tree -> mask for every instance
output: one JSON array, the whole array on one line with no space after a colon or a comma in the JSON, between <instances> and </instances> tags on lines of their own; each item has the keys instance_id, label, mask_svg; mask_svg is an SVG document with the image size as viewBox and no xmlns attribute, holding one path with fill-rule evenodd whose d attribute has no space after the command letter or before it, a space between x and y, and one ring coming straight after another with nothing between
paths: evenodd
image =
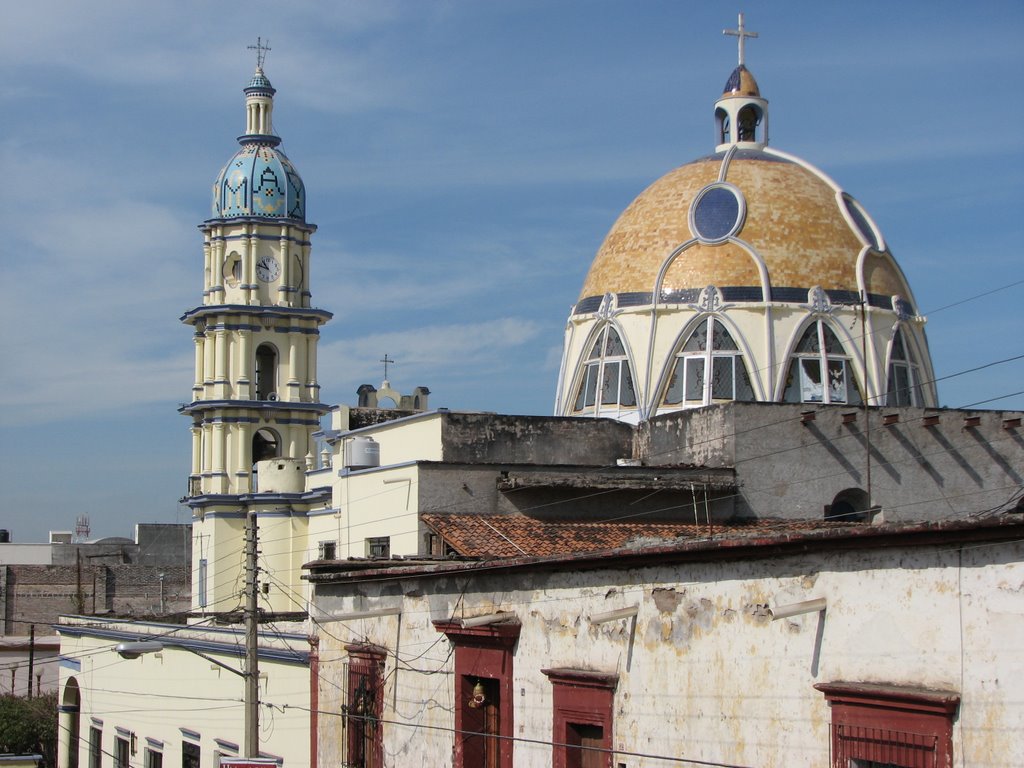
<instances>
[{"instance_id":1,"label":"tree","mask_svg":"<svg viewBox=\"0 0 1024 768\"><path fill-rule=\"evenodd\" d=\"M0 696L0 753L27 754L41 754L43 758L42 766L53 768L56 764L58 717L56 692L49 692L31 699L7 694Z\"/></svg>"}]
</instances>

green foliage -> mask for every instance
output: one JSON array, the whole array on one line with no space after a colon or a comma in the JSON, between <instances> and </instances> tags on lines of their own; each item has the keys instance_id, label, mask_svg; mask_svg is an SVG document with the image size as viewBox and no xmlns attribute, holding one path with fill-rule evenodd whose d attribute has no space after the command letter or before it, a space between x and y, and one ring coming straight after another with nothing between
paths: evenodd
<instances>
[{"instance_id":1,"label":"green foliage","mask_svg":"<svg viewBox=\"0 0 1024 768\"><path fill-rule=\"evenodd\" d=\"M7 694L0 696L0 753L27 754L41 754L43 758L42 765L52 768L56 765L56 756L58 723L57 696L55 692L50 692L31 699Z\"/></svg>"}]
</instances>

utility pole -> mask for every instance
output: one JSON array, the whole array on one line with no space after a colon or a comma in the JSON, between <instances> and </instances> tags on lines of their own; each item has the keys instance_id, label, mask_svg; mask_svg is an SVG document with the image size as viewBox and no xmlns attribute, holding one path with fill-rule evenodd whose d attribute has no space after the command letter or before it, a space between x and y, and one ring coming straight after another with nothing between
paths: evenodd
<instances>
[{"instance_id":1,"label":"utility pole","mask_svg":"<svg viewBox=\"0 0 1024 768\"><path fill-rule=\"evenodd\" d=\"M34 669L35 641L35 625L31 623L30 628L29 660L28 662L28 698L32 699L32 688Z\"/></svg>"},{"instance_id":2,"label":"utility pole","mask_svg":"<svg viewBox=\"0 0 1024 768\"><path fill-rule=\"evenodd\" d=\"M249 510L247 514L246 537L246 571L245 590L246 594L245 625L246 640L245 645L246 656L244 705L245 711L244 727L245 731L245 757L258 758L260 754L259 745L259 679L258 656L258 575L257 558L258 528L255 510Z\"/></svg>"}]
</instances>

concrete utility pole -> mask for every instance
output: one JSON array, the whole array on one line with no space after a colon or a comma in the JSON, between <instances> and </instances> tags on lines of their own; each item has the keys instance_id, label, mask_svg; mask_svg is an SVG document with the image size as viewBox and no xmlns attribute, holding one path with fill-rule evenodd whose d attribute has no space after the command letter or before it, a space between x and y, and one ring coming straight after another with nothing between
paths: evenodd
<instances>
[{"instance_id":1,"label":"concrete utility pole","mask_svg":"<svg viewBox=\"0 0 1024 768\"><path fill-rule=\"evenodd\" d=\"M259 743L259 699L258 630L258 575L257 557L258 531L256 513L250 509L247 515L246 538L246 577L245 588L246 596L245 625L246 641L245 645L246 655L244 704L245 753L246 757L258 758L260 754Z\"/></svg>"},{"instance_id":2,"label":"concrete utility pole","mask_svg":"<svg viewBox=\"0 0 1024 768\"><path fill-rule=\"evenodd\" d=\"M32 699L32 686L34 670L35 640L35 625L31 623L30 628L29 661L28 664L28 698Z\"/></svg>"}]
</instances>

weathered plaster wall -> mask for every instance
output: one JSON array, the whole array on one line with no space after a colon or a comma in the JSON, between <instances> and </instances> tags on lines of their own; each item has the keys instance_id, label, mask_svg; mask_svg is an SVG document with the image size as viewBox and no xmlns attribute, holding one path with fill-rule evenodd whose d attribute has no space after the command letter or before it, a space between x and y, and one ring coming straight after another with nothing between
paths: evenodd
<instances>
[{"instance_id":1,"label":"weathered plaster wall","mask_svg":"<svg viewBox=\"0 0 1024 768\"><path fill-rule=\"evenodd\" d=\"M604 420L488 414L446 413L443 422L443 461L458 463L492 463L600 466L614 465L618 458L633 458L632 426L620 422Z\"/></svg>"},{"instance_id":2,"label":"weathered plaster wall","mask_svg":"<svg viewBox=\"0 0 1024 768\"><path fill-rule=\"evenodd\" d=\"M1024 481L1024 428L1003 425L1021 417L1019 412L905 409L871 409L868 414L870 430L866 431L864 410L837 406L735 403L658 417L638 429L639 453L647 464L693 463L714 466L734 466L741 486L737 512L764 517L819 518L840 492L854 487L867 490L869 462L872 503L881 506L886 521L944 519L987 510L1005 503ZM801 413L814 410L814 421L802 422ZM938 423L929 424L926 417L935 415ZM889 425L884 422L895 414L898 419ZM969 425L968 418L977 419L977 425Z\"/></svg>"},{"instance_id":3,"label":"weathered plaster wall","mask_svg":"<svg viewBox=\"0 0 1024 768\"><path fill-rule=\"evenodd\" d=\"M551 687L541 668L572 667L618 673L613 744L621 750L765 767L820 766L828 761L830 709L813 684L828 681L876 682L956 691L963 697L953 736L957 764L980 766L1024 765L1024 706L1018 694L1024 684L1024 600L1024 544L1014 543L962 547L902 548L809 554L784 558L577 572L456 576L318 587L316 601L322 627L321 708L337 712L341 704L339 683L346 641L373 641L392 652L387 663L384 719L387 765L445 765L451 759L453 710L453 649L430 621L513 610L523 626L514 654L515 734L526 739L550 740L552 723ZM827 611L772 622L768 607L819 597L828 599ZM326 718L319 736L322 766L340 761L339 722ZM520 741L515 748L517 766L545 765L550 761L550 749ZM396 616L330 622L329 613L402 607L401 622ZM630 618L593 625L589 616L637 604L635 635ZM662 761L621 755L615 760L633 768L664 765Z\"/></svg>"}]
</instances>

